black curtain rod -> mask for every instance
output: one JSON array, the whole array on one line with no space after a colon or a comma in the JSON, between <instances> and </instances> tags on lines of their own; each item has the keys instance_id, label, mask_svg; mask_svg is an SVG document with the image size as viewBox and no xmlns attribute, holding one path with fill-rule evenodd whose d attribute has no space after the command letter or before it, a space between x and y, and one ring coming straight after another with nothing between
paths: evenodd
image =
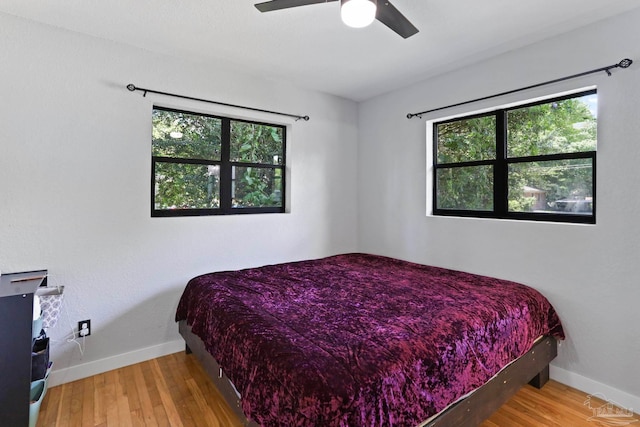
<instances>
[{"instance_id":1,"label":"black curtain rod","mask_svg":"<svg viewBox=\"0 0 640 427\"><path fill-rule=\"evenodd\" d=\"M633 62L632 60L627 58L620 61L619 63L592 70L573 75L560 78L533 85L496 94L475 99L445 106L416 113L408 113L406 118L411 119L414 117L422 118L422 115L429 113L476 102L498 97L547 85L567 80L576 78L595 73L605 71L609 77L612 75L610 70L616 68L629 68Z\"/></svg>"},{"instance_id":2,"label":"black curtain rod","mask_svg":"<svg viewBox=\"0 0 640 427\"><path fill-rule=\"evenodd\" d=\"M307 121L311 118L307 115L303 116L285 113L262 109L215 101L193 97L187 96L144 88L137 87L133 84L128 84L126 87L130 92L139 91L143 92L143 97L148 93L152 93L179 98L196 101L231 107L265 113L273 114L295 118L297 120L303 120Z\"/></svg>"}]
</instances>

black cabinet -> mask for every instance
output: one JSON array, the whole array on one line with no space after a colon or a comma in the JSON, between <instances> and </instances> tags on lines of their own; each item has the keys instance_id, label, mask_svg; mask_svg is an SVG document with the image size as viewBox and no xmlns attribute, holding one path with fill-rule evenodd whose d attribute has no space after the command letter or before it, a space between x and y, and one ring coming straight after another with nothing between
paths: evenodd
<instances>
[{"instance_id":1,"label":"black cabinet","mask_svg":"<svg viewBox=\"0 0 640 427\"><path fill-rule=\"evenodd\" d=\"M25 273L3 274L0 278L0 426L28 426L29 422L30 387L31 381L31 356L33 333L32 329L33 321L33 304L35 291L46 279L46 271L38 271Z\"/></svg>"}]
</instances>

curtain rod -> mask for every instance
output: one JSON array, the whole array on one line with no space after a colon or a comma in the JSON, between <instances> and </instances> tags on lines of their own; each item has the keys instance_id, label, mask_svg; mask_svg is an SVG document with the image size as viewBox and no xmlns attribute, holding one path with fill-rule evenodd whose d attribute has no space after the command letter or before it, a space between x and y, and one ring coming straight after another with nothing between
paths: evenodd
<instances>
[{"instance_id":1,"label":"curtain rod","mask_svg":"<svg viewBox=\"0 0 640 427\"><path fill-rule=\"evenodd\" d=\"M576 78L595 73L605 71L609 77L612 75L610 70L616 68L622 68L624 69L630 67L633 62L632 60L627 58L620 61L619 63L580 73L532 85L525 87L504 92L479 98L475 99L428 110L417 113L408 113L406 118L411 119L414 117L422 118L422 115L429 113L476 102L498 97L547 85L567 80Z\"/></svg>"},{"instance_id":2,"label":"curtain rod","mask_svg":"<svg viewBox=\"0 0 640 427\"><path fill-rule=\"evenodd\" d=\"M196 101L231 107L253 111L278 115L295 118L297 120L301 120L309 121L310 117L307 115L303 116L262 109L215 101L199 98L160 91L144 88L134 86L136 85L130 83L126 87L130 92L139 91L143 92L143 98L148 93L152 93L179 98Z\"/></svg>"}]
</instances>

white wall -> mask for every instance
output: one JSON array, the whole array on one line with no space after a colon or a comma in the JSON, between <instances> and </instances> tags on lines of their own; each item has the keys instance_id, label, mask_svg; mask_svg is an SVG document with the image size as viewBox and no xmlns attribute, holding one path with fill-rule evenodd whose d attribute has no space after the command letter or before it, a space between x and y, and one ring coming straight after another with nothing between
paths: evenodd
<instances>
[{"instance_id":1,"label":"white wall","mask_svg":"<svg viewBox=\"0 0 640 427\"><path fill-rule=\"evenodd\" d=\"M640 408L640 313L639 309L640 213L640 139L640 10L515 51L362 103L359 109L359 250L518 281L538 289L549 298L561 316L567 336L560 348L552 373L559 379L592 392L609 393L608 398ZM599 102L599 139L597 165L598 212L595 226L434 217L426 215L426 120L521 99L592 85L598 84ZM405 115L538 83L615 63L627 56L637 61L630 69L614 71L614 76L608 77L603 73L525 93L407 120Z\"/></svg>"},{"instance_id":2,"label":"white wall","mask_svg":"<svg viewBox=\"0 0 640 427\"><path fill-rule=\"evenodd\" d=\"M271 81L220 64L219 68L178 61L149 52L0 14L0 269L5 272L49 268L51 285L66 285L63 318L49 334L56 340L51 351L57 372L55 384L182 347L173 318L177 302L188 278L206 272L318 257L355 250L357 242L356 156L357 152L357 105L353 102ZM150 218L151 110L154 101L164 105L290 124L289 151L291 198L290 213L282 214L171 218ZM128 83L164 91L311 116L309 123L203 104L129 92L124 87ZM91 319L93 331L82 358L76 346L59 340L81 319Z\"/></svg>"}]
</instances>

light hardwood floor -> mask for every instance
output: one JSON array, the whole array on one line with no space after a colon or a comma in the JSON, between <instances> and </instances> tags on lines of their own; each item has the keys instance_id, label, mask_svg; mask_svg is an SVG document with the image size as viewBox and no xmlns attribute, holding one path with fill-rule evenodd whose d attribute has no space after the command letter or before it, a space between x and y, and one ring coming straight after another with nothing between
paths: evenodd
<instances>
[{"instance_id":1,"label":"light hardwood floor","mask_svg":"<svg viewBox=\"0 0 640 427\"><path fill-rule=\"evenodd\" d=\"M219 427L243 426L224 401L194 357L181 352L51 388L45 396L38 421L37 427L95 426L102 427L150 426ZM594 414L585 404L586 394L551 380L541 391L527 385L480 427L538 427L543 426L580 427L611 426L601 418L589 420ZM631 418L621 418L631 426L640 426L640 417L636 415ZM595 401L591 406L602 405L603 401Z\"/></svg>"}]
</instances>

